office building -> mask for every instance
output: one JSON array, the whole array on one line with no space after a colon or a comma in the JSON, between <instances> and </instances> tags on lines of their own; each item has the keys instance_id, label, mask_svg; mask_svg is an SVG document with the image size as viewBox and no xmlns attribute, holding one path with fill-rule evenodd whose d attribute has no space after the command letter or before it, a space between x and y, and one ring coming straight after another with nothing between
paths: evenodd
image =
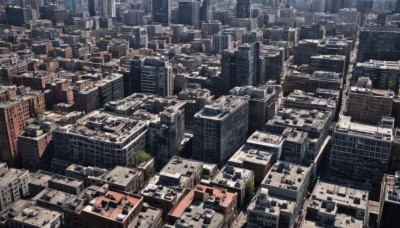
<instances>
[{"instance_id":1,"label":"office building","mask_svg":"<svg viewBox=\"0 0 400 228\"><path fill-rule=\"evenodd\" d=\"M213 97L208 89L203 89L199 88L199 86L192 85L191 87L189 84L189 88L183 89L178 95L178 99L186 101L185 108L185 128L192 129L193 129L194 115L202 109L203 109L206 104L211 103L214 96Z\"/></svg>"},{"instance_id":2,"label":"office building","mask_svg":"<svg viewBox=\"0 0 400 228\"><path fill-rule=\"evenodd\" d=\"M50 210L57 211L63 214L69 204L76 200L76 195L53 189L49 188L46 188L43 190L34 197L31 199L39 206Z\"/></svg>"},{"instance_id":3,"label":"office building","mask_svg":"<svg viewBox=\"0 0 400 228\"><path fill-rule=\"evenodd\" d=\"M251 0L237 0L236 7L236 17L239 18L251 18Z\"/></svg>"},{"instance_id":4,"label":"office building","mask_svg":"<svg viewBox=\"0 0 400 228\"><path fill-rule=\"evenodd\" d=\"M376 196L379 191L380 184L383 176L388 170L390 156L393 138L393 119L388 117L383 117L379 124L370 125L354 122L352 121L351 117L345 116L341 116L334 130L330 160L330 169L337 178L338 181L342 181L346 184L350 184L359 188L370 190L370 194Z\"/></svg>"},{"instance_id":5,"label":"office building","mask_svg":"<svg viewBox=\"0 0 400 228\"><path fill-rule=\"evenodd\" d=\"M194 119L193 152L193 159L200 160L206 162L221 164L227 160L229 156L233 154L245 141L248 133L248 109L249 111L248 99L244 97L228 96L222 96L211 104L207 105L199 112L195 114Z\"/></svg>"},{"instance_id":6,"label":"office building","mask_svg":"<svg viewBox=\"0 0 400 228\"><path fill-rule=\"evenodd\" d=\"M351 117L352 121L355 121L370 124L376 124L381 121L383 116L391 116L392 112L393 101L394 93L389 90L381 90L364 88L356 87L350 87L349 95L348 95L346 111L345 110L346 115Z\"/></svg>"},{"instance_id":7,"label":"office building","mask_svg":"<svg viewBox=\"0 0 400 228\"><path fill-rule=\"evenodd\" d=\"M219 33L211 36L211 51L213 54L217 54L227 49L227 51L232 51L233 49L232 39L230 34L225 34Z\"/></svg>"},{"instance_id":8,"label":"office building","mask_svg":"<svg viewBox=\"0 0 400 228\"><path fill-rule=\"evenodd\" d=\"M379 215L378 219L379 227L385 227L392 228L396 227L400 223L400 219L397 215L397 212L400 208L400 198L399 194L400 184L400 173L396 171L395 175L384 174L383 179L381 186L381 191L379 201Z\"/></svg>"},{"instance_id":9,"label":"office building","mask_svg":"<svg viewBox=\"0 0 400 228\"><path fill-rule=\"evenodd\" d=\"M5 7L5 11L7 19L7 21L9 25L20 26L24 26L28 21L33 20L37 20L39 17L39 12L34 9L30 7L22 7L14 5L7 5L7 7Z\"/></svg>"},{"instance_id":10,"label":"office building","mask_svg":"<svg viewBox=\"0 0 400 228\"><path fill-rule=\"evenodd\" d=\"M209 184L212 186L224 189L227 189L228 192L237 193L237 205L240 206L245 202L245 197L246 193L247 185L254 185L254 175L253 171L247 169L234 167L235 166L225 165L215 177L214 177Z\"/></svg>"},{"instance_id":11,"label":"office building","mask_svg":"<svg viewBox=\"0 0 400 228\"><path fill-rule=\"evenodd\" d=\"M249 124L248 129L248 133L251 134L257 130L261 130L265 124L268 120L272 119L275 114L277 96L277 92L273 86L264 85L266 86L255 87L251 86L237 87L233 88L230 92L230 95L239 96L249 96L249 118L248 122Z\"/></svg>"},{"instance_id":12,"label":"office building","mask_svg":"<svg viewBox=\"0 0 400 228\"><path fill-rule=\"evenodd\" d=\"M173 227L189 227L187 226L200 227L206 225L209 227L229 227L233 225L235 217L237 205L237 193L226 192L226 189L222 189L199 184L193 189L168 213L167 224L176 225Z\"/></svg>"},{"instance_id":13,"label":"office building","mask_svg":"<svg viewBox=\"0 0 400 228\"><path fill-rule=\"evenodd\" d=\"M351 227L364 227L368 225L369 218L368 217L368 208L369 202L368 198L369 194L368 191L351 188L347 186L344 186L318 181L315 186L307 206L306 223L308 225L315 224L315 226Z\"/></svg>"},{"instance_id":14,"label":"office building","mask_svg":"<svg viewBox=\"0 0 400 228\"><path fill-rule=\"evenodd\" d=\"M139 151L144 149L145 145L145 139L147 126L145 122L136 120L129 118L117 116L99 111L95 111L78 120L75 125L68 125L59 128L53 132L54 151L55 151L52 162L52 167L54 171L63 172L71 163L101 167L102 168L112 168L118 165L130 167L135 165L134 155Z\"/></svg>"},{"instance_id":15,"label":"office building","mask_svg":"<svg viewBox=\"0 0 400 228\"><path fill-rule=\"evenodd\" d=\"M260 184L270 169L273 163L273 154L270 152L261 149L257 149L256 147L246 144L237 151L232 156L228 161L227 164L228 165L253 171L254 175L254 181L256 185Z\"/></svg>"},{"instance_id":16,"label":"office building","mask_svg":"<svg viewBox=\"0 0 400 228\"><path fill-rule=\"evenodd\" d=\"M283 142L281 156L280 155L280 160L293 163L299 164L303 164L304 161L308 159L307 154L308 156L307 152L309 148L310 143L310 139L308 137L308 133L303 131L301 131L291 128L286 128L283 133L282 136L284 140Z\"/></svg>"},{"instance_id":17,"label":"office building","mask_svg":"<svg viewBox=\"0 0 400 228\"><path fill-rule=\"evenodd\" d=\"M153 22L160 23L167 25L169 24L171 20L172 0L152 0L152 10Z\"/></svg>"},{"instance_id":18,"label":"office building","mask_svg":"<svg viewBox=\"0 0 400 228\"><path fill-rule=\"evenodd\" d=\"M196 1L189 1L187 2L179 2L178 5L178 12L179 18L178 20L179 24L190 25L195 27L193 28L199 28L199 14L200 10L199 7L200 7L198 2Z\"/></svg>"},{"instance_id":19,"label":"office building","mask_svg":"<svg viewBox=\"0 0 400 228\"><path fill-rule=\"evenodd\" d=\"M185 126L185 106L186 102L177 100L163 100L167 104L164 109L158 113L158 117L151 120L149 122L146 141L146 151L152 155L157 161L160 165L165 163L169 161L176 153L180 146L184 138ZM156 99L153 106L155 106L159 103ZM148 106L152 102L147 102Z\"/></svg>"},{"instance_id":20,"label":"office building","mask_svg":"<svg viewBox=\"0 0 400 228\"><path fill-rule=\"evenodd\" d=\"M352 76L352 82L355 83L359 80L360 77L368 77L372 82L372 87L376 89L388 90L388 89L398 93L399 88L400 68L400 64L397 60L395 61L369 60L365 62L358 62L354 68Z\"/></svg>"},{"instance_id":21,"label":"office building","mask_svg":"<svg viewBox=\"0 0 400 228\"><path fill-rule=\"evenodd\" d=\"M288 108L299 109L315 110L322 111L330 111L334 113L336 113L338 103L337 99L330 98L326 98L328 99L318 97L313 93L307 93L301 90L295 90L295 91L291 93L286 97L283 98L284 107L290 109Z\"/></svg>"},{"instance_id":22,"label":"office building","mask_svg":"<svg viewBox=\"0 0 400 228\"><path fill-rule=\"evenodd\" d=\"M283 139L282 135L275 134L267 132L260 131L256 131L247 139L246 144L260 150L265 151L272 153L273 157L273 161L275 161L279 159L281 155L283 143Z\"/></svg>"},{"instance_id":23,"label":"office building","mask_svg":"<svg viewBox=\"0 0 400 228\"><path fill-rule=\"evenodd\" d=\"M271 169L261 184L260 192L257 194L263 193L260 199L268 200L268 196L272 197L271 206L275 207L278 205L277 212L269 208L264 212L273 212L275 217L279 216L279 220L275 220L275 227L291 227L295 224L298 214L302 208L307 191L310 178L310 168L280 161L278 161ZM250 212L249 218L253 218L257 221L251 213ZM282 204L277 204L279 198L281 203ZM277 201L272 204L272 200ZM254 205L254 201L249 205ZM283 198L286 202L282 202ZM254 213L254 208L252 212Z\"/></svg>"},{"instance_id":24,"label":"office building","mask_svg":"<svg viewBox=\"0 0 400 228\"><path fill-rule=\"evenodd\" d=\"M29 173L27 170L23 170L11 168L9 169L6 163L0 163L0 178L1 176L0 184L0 191L2 192L2 196L0 200L0 206L1 212L7 208L14 202L20 199L27 197L29 193L28 183L29 181Z\"/></svg>"},{"instance_id":25,"label":"office building","mask_svg":"<svg viewBox=\"0 0 400 228\"><path fill-rule=\"evenodd\" d=\"M312 72L319 71L325 71L338 73L342 75L346 74L345 73L346 63L346 57L342 55L315 55L310 57L310 69Z\"/></svg>"},{"instance_id":26,"label":"office building","mask_svg":"<svg viewBox=\"0 0 400 228\"><path fill-rule=\"evenodd\" d=\"M357 55L357 61L360 62L368 61L372 59L376 60L389 61L398 61L400 54L400 31L398 28L386 26L366 26L361 29L359 37L359 43Z\"/></svg>"},{"instance_id":27,"label":"office building","mask_svg":"<svg viewBox=\"0 0 400 228\"><path fill-rule=\"evenodd\" d=\"M149 57L142 59L136 59L132 60L130 76L132 81L132 92L138 92L149 93L162 96L167 96L172 95L173 91L173 81L172 68L168 60L164 57Z\"/></svg>"},{"instance_id":28,"label":"office building","mask_svg":"<svg viewBox=\"0 0 400 228\"><path fill-rule=\"evenodd\" d=\"M320 39L324 39L326 34L326 29L325 27L318 24L313 24L309 26L301 26L299 34L299 40L309 39L314 40ZM324 2L323 0L321 1L315 0L312 2L316 2L320 3Z\"/></svg>"},{"instance_id":29,"label":"office building","mask_svg":"<svg viewBox=\"0 0 400 228\"><path fill-rule=\"evenodd\" d=\"M87 187L94 183L93 182L92 180L95 180L107 172L109 171L106 169L101 168L97 167L85 166L74 164L72 164L66 168L65 172L65 176L80 180L83 182L85 187Z\"/></svg>"}]
</instances>

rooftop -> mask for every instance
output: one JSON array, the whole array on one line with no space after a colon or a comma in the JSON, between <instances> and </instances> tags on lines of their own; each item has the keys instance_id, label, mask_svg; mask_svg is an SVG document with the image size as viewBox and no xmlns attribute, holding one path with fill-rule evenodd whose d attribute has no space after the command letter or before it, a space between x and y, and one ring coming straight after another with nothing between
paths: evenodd
<instances>
[{"instance_id":1,"label":"rooftop","mask_svg":"<svg viewBox=\"0 0 400 228\"><path fill-rule=\"evenodd\" d=\"M372 125L355 122L351 122L351 117L347 116L341 116L338 121L335 128L335 132L344 132L349 134L358 135L362 135L366 137L374 139L378 139L386 141L392 141L394 137L393 129L389 127L382 124L376 125Z\"/></svg>"},{"instance_id":2,"label":"rooftop","mask_svg":"<svg viewBox=\"0 0 400 228\"><path fill-rule=\"evenodd\" d=\"M183 193L190 180L190 178L183 175L179 173L173 174L162 172L158 175L156 175L150 179L148 185L141 191L141 195L151 197L162 199L166 201L171 201L171 202L175 199L179 199Z\"/></svg>"},{"instance_id":3,"label":"rooftop","mask_svg":"<svg viewBox=\"0 0 400 228\"><path fill-rule=\"evenodd\" d=\"M386 90L374 89L362 88L353 86L351 87L350 88L350 94L359 94L372 96L377 97L383 97L393 99L394 95L394 92L390 90Z\"/></svg>"},{"instance_id":4,"label":"rooftop","mask_svg":"<svg viewBox=\"0 0 400 228\"><path fill-rule=\"evenodd\" d=\"M120 166L116 166L116 167L97 178L105 182L109 182L114 185L126 186L130 185L135 176L140 176L141 172L133 168L124 167Z\"/></svg>"},{"instance_id":5,"label":"rooftop","mask_svg":"<svg viewBox=\"0 0 400 228\"><path fill-rule=\"evenodd\" d=\"M281 192L286 191L291 195L287 197L292 197L296 194L296 198L299 190L304 184L308 182L308 174L311 168L291 163L280 161L274 164L260 185L269 189L270 194L279 196ZM269 187L273 187L275 189L270 189Z\"/></svg>"},{"instance_id":6,"label":"rooftop","mask_svg":"<svg viewBox=\"0 0 400 228\"><path fill-rule=\"evenodd\" d=\"M226 164L214 178L211 182L220 185L225 186L230 188L243 189L244 189L246 183L253 174L253 171L246 169L235 167Z\"/></svg>"},{"instance_id":7,"label":"rooftop","mask_svg":"<svg viewBox=\"0 0 400 228\"><path fill-rule=\"evenodd\" d=\"M271 196L268 189L263 187L260 187L260 188L253 199L252 200L247 209L247 210L252 211L260 211L266 214L277 216L279 216L280 212L293 213L295 208L296 202L289 199L277 197L275 196Z\"/></svg>"},{"instance_id":8,"label":"rooftop","mask_svg":"<svg viewBox=\"0 0 400 228\"><path fill-rule=\"evenodd\" d=\"M0 177L0 184L1 188L8 187L10 183L10 182L14 180L20 176L25 175L25 174L28 175L29 173L29 171L25 170L10 168L1 176Z\"/></svg>"},{"instance_id":9,"label":"rooftop","mask_svg":"<svg viewBox=\"0 0 400 228\"><path fill-rule=\"evenodd\" d=\"M235 164L241 166L244 162L256 164L267 165L270 163L273 155L271 152L260 150L250 145L246 144L245 144L229 159L228 164L235 165Z\"/></svg>"},{"instance_id":10,"label":"rooftop","mask_svg":"<svg viewBox=\"0 0 400 228\"><path fill-rule=\"evenodd\" d=\"M290 94L286 97L284 98L285 102L285 107L288 106L287 102L294 102L296 106L297 105L301 104L299 103L304 103L315 106L321 107L321 109L328 110L335 110L336 108L337 103L336 99L328 98L315 97L313 93L307 93L301 90L296 90Z\"/></svg>"},{"instance_id":11,"label":"rooftop","mask_svg":"<svg viewBox=\"0 0 400 228\"><path fill-rule=\"evenodd\" d=\"M400 172L398 171L394 174L396 175L386 175L385 174L383 183L384 187L384 201L396 204L400 204Z\"/></svg>"},{"instance_id":12,"label":"rooftop","mask_svg":"<svg viewBox=\"0 0 400 228\"><path fill-rule=\"evenodd\" d=\"M120 143L125 141L145 127L145 122L136 120L130 118L118 116L101 111L97 110L88 114L82 118L77 121L75 125L67 125L59 128L57 131L66 132L75 135L85 136L94 140L111 143Z\"/></svg>"},{"instance_id":13,"label":"rooftop","mask_svg":"<svg viewBox=\"0 0 400 228\"><path fill-rule=\"evenodd\" d=\"M128 227L129 228L139 228L142 226L144 226L144 228L148 228L153 227L153 226L156 221L156 219L161 217L162 215L162 210L152 207L151 208L148 204L144 203L142 207L142 211L139 214L132 222Z\"/></svg>"},{"instance_id":14,"label":"rooftop","mask_svg":"<svg viewBox=\"0 0 400 228\"><path fill-rule=\"evenodd\" d=\"M237 193L231 193L226 191L228 190L203 185L199 184L186 195L169 213L168 215L177 218L181 217L185 212L190 212L193 208L197 206L201 206L207 208L213 208L216 210L225 210L220 208L226 208L231 205L235 199L236 201Z\"/></svg>"},{"instance_id":15,"label":"rooftop","mask_svg":"<svg viewBox=\"0 0 400 228\"><path fill-rule=\"evenodd\" d=\"M371 61L361 62L357 62L355 69L360 68L381 69L384 70L393 70L400 71L400 61L389 61L373 60L369 60Z\"/></svg>"},{"instance_id":16,"label":"rooftop","mask_svg":"<svg viewBox=\"0 0 400 228\"><path fill-rule=\"evenodd\" d=\"M349 208L359 210L365 210L365 214L367 214L368 203L368 191L360 190L344 186L318 181L314 189L309 202L308 207L311 208L315 208L322 212L327 213L333 214L333 215L337 213L337 207L345 208Z\"/></svg>"},{"instance_id":17,"label":"rooftop","mask_svg":"<svg viewBox=\"0 0 400 228\"><path fill-rule=\"evenodd\" d=\"M35 227L49 228L62 226L61 225L61 214L55 211L48 210L37 206L31 205L29 206L24 209L13 218L11 219L17 221L18 221L18 223L26 224Z\"/></svg>"},{"instance_id":18,"label":"rooftop","mask_svg":"<svg viewBox=\"0 0 400 228\"><path fill-rule=\"evenodd\" d=\"M267 132L260 131L256 131L248 138L247 143L250 144L264 145L270 147L279 147L282 145L283 141L283 139L281 135L279 135Z\"/></svg>"},{"instance_id":19,"label":"rooftop","mask_svg":"<svg viewBox=\"0 0 400 228\"><path fill-rule=\"evenodd\" d=\"M267 122L267 125L278 125L290 127L302 130L320 130L324 128L324 127L329 121L331 117L332 113L331 111L322 111L312 110L296 109L284 108L279 110L276 116L271 120Z\"/></svg>"},{"instance_id":20,"label":"rooftop","mask_svg":"<svg viewBox=\"0 0 400 228\"><path fill-rule=\"evenodd\" d=\"M199 169L200 168L202 168L203 162L187 159L175 156L162 168L161 172L169 173L174 175L177 174L181 174L185 176L191 177L193 173Z\"/></svg>"},{"instance_id":21,"label":"rooftop","mask_svg":"<svg viewBox=\"0 0 400 228\"><path fill-rule=\"evenodd\" d=\"M84 213L88 213L112 220L122 223L127 218L129 214L133 213L136 207L138 207L142 204L143 198L138 196L129 194L129 195L116 192L112 191L107 191L104 196L100 196L92 200L83 210Z\"/></svg>"},{"instance_id":22,"label":"rooftop","mask_svg":"<svg viewBox=\"0 0 400 228\"><path fill-rule=\"evenodd\" d=\"M65 209L69 203L74 201L77 197L75 195L61 191L49 188L46 188L43 190L38 194L35 197L31 198L35 201L42 202L45 204L51 204L51 205Z\"/></svg>"},{"instance_id":23,"label":"rooftop","mask_svg":"<svg viewBox=\"0 0 400 228\"><path fill-rule=\"evenodd\" d=\"M202 118L210 119L219 120L223 119L243 105L247 104L248 100L246 97L230 96L223 96L216 100L212 103L205 106L202 110L195 114L195 117Z\"/></svg>"}]
</instances>

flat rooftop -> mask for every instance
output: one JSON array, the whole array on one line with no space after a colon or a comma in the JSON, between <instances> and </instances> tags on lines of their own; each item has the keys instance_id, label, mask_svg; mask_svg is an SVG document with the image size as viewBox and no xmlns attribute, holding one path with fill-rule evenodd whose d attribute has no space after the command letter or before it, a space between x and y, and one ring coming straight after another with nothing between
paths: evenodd
<instances>
[{"instance_id":1,"label":"flat rooftop","mask_svg":"<svg viewBox=\"0 0 400 228\"><path fill-rule=\"evenodd\" d=\"M140 176L141 172L141 171L131 168L120 166L116 166L116 167L110 170L98 178L100 180L111 183L113 185L128 186L136 176Z\"/></svg>"},{"instance_id":2,"label":"flat rooftop","mask_svg":"<svg viewBox=\"0 0 400 228\"><path fill-rule=\"evenodd\" d=\"M388 98L393 99L394 95L394 92L390 90L386 90L374 89L362 88L353 86L351 87L350 88L350 94L358 94L368 96L380 97L384 98Z\"/></svg>"},{"instance_id":3,"label":"flat rooftop","mask_svg":"<svg viewBox=\"0 0 400 228\"><path fill-rule=\"evenodd\" d=\"M191 176L194 172L200 168L202 168L203 163L199 161L192 160L183 158L176 156L172 157L169 162L165 165L161 171L162 172L173 174L181 174L185 176L191 177Z\"/></svg>"},{"instance_id":4,"label":"flat rooftop","mask_svg":"<svg viewBox=\"0 0 400 228\"><path fill-rule=\"evenodd\" d=\"M279 147L282 145L283 141L283 139L281 135L260 131L256 131L248 138L247 143L251 144L255 144L264 145L270 147Z\"/></svg>"},{"instance_id":5,"label":"flat rooftop","mask_svg":"<svg viewBox=\"0 0 400 228\"><path fill-rule=\"evenodd\" d=\"M300 109L284 108L279 110L277 114L273 119L267 122L267 125L276 125L285 126L302 130L322 130L329 121L331 117L332 113L331 111L326 111L308 110Z\"/></svg>"},{"instance_id":6,"label":"flat rooftop","mask_svg":"<svg viewBox=\"0 0 400 228\"><path fill-rule=\"evenodd\" d=\"M57 131L65 132L70 134L82 136L90 138L94 140L110 143L120 143L125 141L129 139L132 135L136 134L146 127L146 123L144 121L140 121L125 117L118 116L108 113L102 111L96 110L87 115L80 119L73 125L67 125L59 128Z\"/></svg>"},{"instance_id":7,"label":"flat rooftop","mask_svg":"<svg viewBox=\"0 0 400 228\"><path fill-rule=\"evenodd\" d=\"M399 204L400 206L400 172L396 172L395 175L385 175L383 185L384 183L384 201L386 201L395 204Z\"/></svg>"},{"instance_id":8,"label":"flat rooftop","mask_svg":"<svg viewBox=\"0 0 400 228\"><path fill-rule=\"evenodd\" d=\"M69 203L75 201L73 200L77 199L76 195L75 195L61 191L49 188L46 188L43 190L38 194L35 197L31 198L35 201L41 202L65 209Z\"/></svg>"},{"instance_id":9,"label":"flat rooftop","mask_svg":"<svg viewBox=\"0 0 400 228\"><path fill-rule=\"evenodd\" d=\"M374 139L379 139L385 141L391 142L393 140L394 136L393 129L389 127L377 125L372 125L355 122L351 122L351 117L347 116L341 116L338 121L335 128L335 132L345 132L349 134L362 136Z\"/></svg>"},{"instance_id":10,"label":"flat rooftop","mask_svg":"<svg viewBox=\"0 0 400 228\"><path fill-rule=\"evenodd\" d=\"M104 195L96 198L92 200L90 204L84 207L83 213L88 213L112 220L122 223L127 219L128 215L132 213L135 209L137 207L143 202L143 198L138 196L129 194L129 195L116 192L112 191L107 191Z\"/></svg>"},{"instance_id":11,"label":"flat rooftop","mask_svg":"<svg viewBox=\"0 0 400 228\"><path fill-rule=\"evenodd\" d=\"M239 165L241 166L244 162L262 165L266 165L270 164L273 156L274 155L270 152L258 149L256 147L246 144L245 143L238 151L234 153L232 157L228 160L228 164L235 165Z\"/></svg>"},{"instance_id":12,"label":"flat rooftop","mask_svg":"<svg viewBox=\"0 0 400 228\"><path fill-rule=\"evenodd\" d=\"M141 195L149 197L158 198L163 200L172 202L175 199L179 199L188 185L190 178L183 175L179 173L173 174L162 172L161 171L160 175L156 175L150 179L148 185L141 191Z\"/></svg>"},{"instance_id":13,"label":"flat rooftop","mask_svg":"<svg viewBox=\"0 0 400 228\"><path fill-rule=\"evenodd\" d=\"M365 214L367 214L368 203L368 191L360 190L352 188L345 186L339 185L318 181L314 189L309 202L308 207L311 208L316 208L320 211L324 211L326 213L331 213L335 214L337 209L335 207L349 208L354 209L361 210L365 210ZM335 205L334 207L327 206L327 203L331 203Z\"/></svg>"},{"instance_id":14,"label":"flat rooftop","mask_svg":"<svg viewBox=\"0 0 400 228\"><path fill-rule=\"evenodd\" d=\"M55 211L45 209L45 208L40 207L32 205L30 205L30 206L24 209L13 218L11 219L17 221L19 222L17 223L27 224L28 226L37 227L48 228L57 227L61 226L61 214Z\"/></svg>"},{"instance_id":15,"label":"flat rooftop","mask_svg":"<svg viewBox=\"0 0 400 228\"><path fill-rule=\"evenodd\" d=\"M142 207L142 210L128 226L128 228L139 228L142 226L145 228L149 228L153 227L154 223L155 223L157 218L159 218L161 219L162 214L162 210L152 207L151 208L148 204L144 203Z\"/></svg>"},{"instance_id":16,"label":"flat rooftop","mask_svg":"<svg viewBox=\"0 0 400 228\"><path fill-rule=\"evenodd\" d=\"M269 195L269 192L267 188L261 187L260 187L255 196L250 203L247 209L249 211L258 211L263 213L266 215L273 215L278 217L280 214L280 212L284 212L288 214L290 214L294 213L295 205L296 207L296 201L285 198L281 198L276 196L273 196Z\"/></svg>"},{"instance_id":17,"label":"flat rooftop","mask_svg":"<svg viewBox=\"0 0 400 228\"><path fill-rule=\"evenodd\" d=\"M219 185L229 187L229 188L244 189L246 183L253 174L251 170L235 167L226 164L214 178L211 182Z\"/></svg>"},{"instance_id":18,"label":"flat rooftop","mask_svg":"<svg viewBox=\"0 0 400 228\"><path fill-rule=\"evenodd\" d=\"M264 179L261 184L261 186L268 188L271 195L275 195L279 196L281 190L289 191L291 195L297 195L299 190L304 184L308 182L308 175L310 168L303 166L287 162L279 161L273 165L269 172ZM273 186L274 190L269 188Z\"/></svg>"},{"instance_id":19,"label":"flat rooftop","mask_svg":"<svg viewBox=\"0 0 400 228\"><path fill-rule=\"evenodd\" d=\"M244 105L249 101L246 97L233 96L229 95L231 96L223 96L216 100L212 103L205 106L202 110L195 114L195 117L208 119L221 120L225 118L240 107Z\"/></svg>"}]
</instances>

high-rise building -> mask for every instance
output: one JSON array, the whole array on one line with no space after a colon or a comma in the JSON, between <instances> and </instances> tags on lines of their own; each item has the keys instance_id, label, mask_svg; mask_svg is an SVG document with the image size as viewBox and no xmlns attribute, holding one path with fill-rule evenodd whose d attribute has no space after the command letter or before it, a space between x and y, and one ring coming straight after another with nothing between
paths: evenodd
<instances>
[{"instance_id":1,"label":"high-rise building","mask_svg":"<svg viewBox=\"0 0 400 228\"><path fill-rule=\"evenodd\" d=\"M232 51L233 47L231 35L229 34L225 34L220 33L212 35L211 40L211 51L213 54L217 54L223 51L223 50Z\"/></svg>"},{"instance_id":2,"label":"high-rise building","mask_svg":"<svg viewBox=\"0 0 400 228\"><path fill-rule=\"evenodd\" d=\"M239 18L250 18L251 16L251 0L237 0L236 7L236 17Z\"/></svg>"},{"instance_id":3,"label":"high-rise building","mask_svg":"<svg viewBox=\"0 0 400 228\"><path fill-rule=\"evenodd\" d=\"M399 90L400 76L400 64L397 60L395 61L388 61L371 60L364 62L358 62L354 68L352 78L353 83L357 82L360 77L368 77L372 82L372 88L376 89L387 90L392 90L397 94Z\"/></svg>"},{"instance_id":4,"label":"high-rise building","mask_svg":"<svg viewBox=\"0 0 400 228\"><path fill-rule=\"evenodd\" d=\"M400 209L400 172L396 172L395 175L391 175L387 174L383 177L383 179L381 187L381 191L379 201L379 213L378 219L379 227L395 228L400 222L400 218L397 213Z\"/></svg>"},{"instance_id":5,"label":"high-rise building","mask_svg":"<svg viewBox=\"0 0 400 228\"><path fill-rule=\"evenodd\" d=\"M393 26L366 26L361 29L359 37L359 43L357 55L357 61L359 62L368 61L372 59L376 60L391 61L398 61L400 54L400 29Z\"/></svg>"},{"instance_id":6,"label":"high-rise building","mask_svg":"<svg viewBox=\"0 0 400 228\"><path fill-rule=\"evenodd\" d=\"M9 169L6 163L0 163L0 189L2 193L2 196L0 200L0 209L3 211L8 207L14 202L20 199L27 197L29 193L28 183L29 181L29 173L27 170L23 170L11 168Z\"/></svg>"},{"instance_id":7,"label":"high-rise building","mask_svg":"<svg viewBox=\"0 0 400 228\"><path fill-rule=\"evenodd\" d=\"M169 24L171 20L172 2L172 0L151 0L152 2L152 8L153 22L155 22L165 24Z\"/></svg>"},{"instance_id":8,"label":"high-rise building","mask_svg":"<svg viewBox=\"0 0 400 228\"><path fill-rule=\"evenodd\" d=\"M146 93L150 93L162 96L170 96L173 92L173 80L172 69L169 62L166 58L154 57L148 57L142 60L140 81L141 85L141 92Z\"/></svg>"},{"instance_id":9,"label":"high-rise building","mask_svg":"<svg viewBox=\"0 0 400 228\"><path fill-rule=\"evenodd\" d=\"M39 16L37 11L36 10L31 8L32 7L21 7L13 5L8 5L5 9L8 24L10 25L19 26L23 26L25 25L27 21L33 20L37 20Z\"/></svg>"},{"instance_id":10,"label":"high-rise building","mask_svg":"<svg viewBox=\"0 0 400 228\"><path fill-rule=\"evenodd\" d=\"M248 129L248 109L249 111L248 99L244 97L228 96L222 96L211 104L206 106L194 116L193 158L201 161L221 164L225 161L246 141Z\"/></svg>"},{"instance_id":11,"label":"high-rise building","mask_svg":"<svg viewBox=\"0 0 400 228\"><path fill-rule=\"evenodd\" d=\"M193 28L199 28L199 3L196 1L191 1L193 2L187 1L189 2L179 2L178 7L178 20L179 24L190 25L195 27Z\"/></svg>"},{"instance_id":12,"label":"high-rise building","mask_svg":"<svg viewBox=\"0 0 400 228\"><path fill-rule=\"evenodd\" d=\"M356 121L364 123L375 124L382 120L382 116L391 116L392 112L393 101L394 93L389 90L380 90L364 88L355 87L351 87L348 97L346 110L345 111L346 115L351 116L352 121Z\"/></svg>"},{"instance_id":13,"label":"high-rise building","mask_svg":"<svg viewBox=\"0 0 400 228\"><path fill-rule=\"evenodd\" d=\"M342 115L334 129L333 140L330 159L330 169L332 174L336 176L338 181L343 181L343 184L347 184L364 189L371 189L370 193L376 196L379 191L381 181L383 176L388 170L390 156L393 138L393 118L384 117L379 124L371 125L364 124L351 121L351 117Z\"/></svg>"},{"instance_id":14,"label":"high-rise building","mask_svg":"<svg viewBox=\"0 0 400 228\"><path fill-rule=\"evenodd\" d=\"M202 22L209 22L211 19L210 1L211 0L198 0L200 5L199 17L199 21Z\"/></svg>"},{"instance_id":15,"label":"high-rise building","mask_svg":"<svg viewBox=\"0 0 400 228\"><path fill-rule=\"evenodd\" d=\"M230 91L230 95L241 96L249 96L249 117L248 124L249 122L248 133L251 134L257 130L262 130L266 122L273 118L274 114L275 116L276 103L278 95L276 94L277 92L274 87L270 86L255 87L251 86L246 86L244 87L235 87Z\"/></svg>"},{"instance_id":16,"label":"high-rise building","mask_svg":"<svg viewBox=\"0 0 400 228\"><path fill-rule=\"evenodd\" d=\"M40 110L45 111L45 106L44 97L43 93L38 92L29 92L18 96L11 101L7 101L0 103L0 159L2 162L6 162L10 165L14 165L20 162L19 137L23 132L25 128L25 121L35 116L35 111Z\"/></svg>"},{"instance_id":17,"label":"high-rise building","mask_svg":"<svg viewBox=\"0 0 400 228\"><path fill-rule=\"evenodd\" d=\"M103 13L102 11L102 16L108 18L112 18L116 17L116 11L115 0L102 0L102 7Z\"/></svg>"}]
</instances>

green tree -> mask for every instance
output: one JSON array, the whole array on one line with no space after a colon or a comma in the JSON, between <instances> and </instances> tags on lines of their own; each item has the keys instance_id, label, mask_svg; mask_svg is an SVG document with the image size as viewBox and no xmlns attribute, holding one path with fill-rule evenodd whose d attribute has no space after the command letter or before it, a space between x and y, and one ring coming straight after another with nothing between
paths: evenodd
<instances>
[{"instance_id":1,"label":"green tree","mask_svg":"<svg viewBox=\"0 0 400 228\"><path fill-rule=\"evenodd\" d=\"M144 151L138 151L140 152L136 153L135 158L135 164L137 165L142 163L143 162L150 160L152 158L151 155L150 155Z\"/></svg>"},{"instance_id":2,"label":"green tree","mask_svg":"<svg viewBox=\"0 0 400 228\"><path fill-rule=\"evenodd\" d=\"M250 182L247 182L245 188L245 198L246 202L250 202L254 196L255 194L255 192L254 183Z\"/></svg>"},{"instance_id":3,"label":"green tree","mask_svg":"<svg viewBox=\"0 0 400 228\"><path fill-rule=\"evenodd\" d=\"M44 111L38 107L36 109L35 107L34 114L36 119L39 120L43 117Z\"/></svg>"}]
</instances>

